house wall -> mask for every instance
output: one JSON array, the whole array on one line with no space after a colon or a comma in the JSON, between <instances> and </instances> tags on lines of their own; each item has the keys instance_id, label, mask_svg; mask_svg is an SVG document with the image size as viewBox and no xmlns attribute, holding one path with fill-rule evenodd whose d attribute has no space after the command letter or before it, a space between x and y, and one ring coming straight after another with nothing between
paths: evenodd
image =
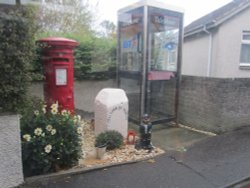
<instances>
[{"instance_id":1,"label":"house wall","mask_svg":"<svg viewBox=\"0 0 250 188\"><path fill-rule=\"evenodd\" d=\"M250 76L250 69L244 69L240 68L240 55L241 45L242 31L245 30L250 30L250 23L249 21L250 9L247 9L229 20L228 21L223 23L219 28L219 39L218 43L219 45L220 53L221 54L217 55L215 65L216 63L215 77L230 78L235 78L239 77L244 78L249 78Z\"/></svg>"},{"instance_id":2,"label":"house wall","mask_svg":"<svg viewBox=\"0 0 250 188\"><path fill-rule=\"evenodd\" d=\"M202 76L206 76L207 72L208 55L209 37L208 35L201 35L191 39L185 39L183 45L183 56L182 69L182 73L183 75Z\"/></svg>"},{"instance_id":3,"label":"house wall","mask_svg":"<svg viewBox=\"0 0 250 188\"><path fill-rule=\"evenodd\" d=\"M250 78L250 68L247 69L240 67L240 55L242 32L244 30L250 30L250 23L249 21L250 9L246 9L248 10L243 11L222 24L218 28L218 30L212 30L212 44L211 67L209 77L222 78ZM209 35L203 32L192 37L186 37L184 41L183 48L183 58L182 73L183 75L200 76L207 76L208 64L209 42Z\"/></svg>"}]
</instances>

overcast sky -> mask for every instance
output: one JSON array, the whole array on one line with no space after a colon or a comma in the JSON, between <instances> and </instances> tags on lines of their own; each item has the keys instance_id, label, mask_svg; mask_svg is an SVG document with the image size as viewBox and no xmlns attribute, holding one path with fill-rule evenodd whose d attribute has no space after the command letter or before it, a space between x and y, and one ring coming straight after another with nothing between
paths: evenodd
<instances>
[{"instance_id":1,"label":"overcast sky","mask_svg":"<svg viewBox=\"0 0 250 188\"><path fill-rule=\"evenodd\" d=\"M186 25L197 19L202 16L232 1L233 0L212 0L208 1L198 0L173 0L175 1L167 0L157 0L161 2L162 2L183 8L185 10L184 23ZM139 1L140 0L89 0L90 3L94 4L99 1L98 8L99 16L99 20L109 20L114 22L115 24L117 21L117 11L121 8Z\"/></svg>"}]
</instances>

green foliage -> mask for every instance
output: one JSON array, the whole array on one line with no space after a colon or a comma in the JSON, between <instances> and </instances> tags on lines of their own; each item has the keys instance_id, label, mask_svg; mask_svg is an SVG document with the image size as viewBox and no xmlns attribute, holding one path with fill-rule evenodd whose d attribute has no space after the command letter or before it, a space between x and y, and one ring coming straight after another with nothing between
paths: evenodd
<instances>
[{"instance_id":1,"label":"green foliage","mask_svg":"<svg viewBox=\"0 0 250 188\"><path fill-rule=\"evenodd\" d=\"M87 32L91 30L91 24L95 18L96 13L94 11L87 0L66 0L60 2L57 0L50 0L50 3L44 3L40 4L38 8L39 10L37 16L37 21L39 24L42 32L47 32L51 34L56 32L61 33L78 33Z\"/></svg>"},{"instance_id":2,"label":"green foliage","mask_svg":"<svg viewBox=\"0 0 250 188\"><path fill-rule=\"evenodd\" d=\"M57 33L56 36L61 37L69 38L75 40L81 44L75 48L74 53L74 75L77 80L90 79L107 79L115 77L116 67L116 41L115 39L103 37L99 38L89 33L85 33L84 36L76 34L67 34ZM35 80L40 80L43 78L42 69L42 63L40 58L37 58L32 65L33 65L33 71L32 78ZM42 54L37 50L39 57ZM47 37L45 33L42 37Z\"/></svg>"},{"instance_id":3,"label":"green foliage","mask_svg":"<svg viewBox=\"0 0 250 188\"><path fill-rule=\"evenodd\" d=\"M95 147L101 146L106 144L107 146L107 150L112 150L118 148L120 148L123 144L123 136L117 131L113 130L109 130L99 134L96 138L95 146L97 146Z\"/></svg>"},{"instance_id":4,"label":"green foliage","mask_svg":"<svg viewBox=\"0 0 250 188\"><path fill-rule=\"evenodd\" d=\"M90 73L91 73L91 68L92 52L94 48L94 46L93 42L89 40L90 41L81 42L79 46L77 47L76 48L74 52L74 71L75 77L79 79L84 79L88 78Z\"/></svg>"},{"instance_id":5,"label":"green foliage","mask_svg":"<svg viewBox=\"0 0 250 188\"><path fill-rule=\"evenodd\" d=\"M58 104L53 104L50 108L46 108L40 103L34 101L33 106L41 106L39 110L35 110L31 107L26 110L21 119L22 152L23 166L25 176L37 175L49 172L54 172L63 169L71 167L76 164L81 156L81 145L82 129L79 124L80 124L80 118L76 116L71 115L69 111L63 110L58 113ZM46 109L48 110L46 113Z\"/></svg>"},{"instance_id":6,"label":"green foliage","mask_svg":"<svg viewBox=\"0 0 250 188\"><path fill-rule=\"evenodd\" d=\"M92 38L92 40L84 41L85 42L80 42L80 45L76 48L75 53L75 75L76 79L82 80L83 79L105 79L110 78L112 74L108 73L109 72L113 70L115 70L116 62L116 42L112 40L108 40L107 38Z\"/></svg>"},{"instance_id":7,"label":"green foliage","mask_svg":"<svg viewBox=\"0 0 250 188\"><path fill-rule=\"evenodd\" d=\"M114 23L108 20L105 20L101 22L100 25L102 27L103 31L102 30L101 35L108 37L115 38L116 38L116 27Z\"/></svg>"},{"instance_id":8,"label":"green foliage","mask_svg":"<svg viewBox=\"0 0 250 188\"><path fill-rule=\"evenodd\" d=\"M7 13L1 12L0 15L0 39L1 43L0 48L0 94L1 98L0 103L0 111L8 111L17 112L21 106L25 103L26 99L26 94L30 79L29 73L30 63L34 57L34 33L36 28L33 17L34 13L32 8L28 7L19 7L19 9L13 10Z\"/></svg>"},{"instance_id":9,"label":"green foliage","mask_svg":"<svg viewBox=\"0 0 250 188\"><path fill-rule=\"evenodd\" d=\"M41 56L42 52L42 49L38 44L35 48L35 57L33 61L31 63L31 67L29 71L30 76L33 81L42 81L44 78L44 69L42 59L41 60L42 54Z\"/></svg>"}]
</instances>

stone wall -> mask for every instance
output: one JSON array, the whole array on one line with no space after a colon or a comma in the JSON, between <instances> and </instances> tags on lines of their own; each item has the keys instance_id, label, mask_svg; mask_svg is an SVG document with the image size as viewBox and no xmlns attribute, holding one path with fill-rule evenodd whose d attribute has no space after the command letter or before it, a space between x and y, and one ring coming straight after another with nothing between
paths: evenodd
<instances>
[{"instance_id":1,"label":"stone wall","mask_svg":"<svg viewBox=\"0 0 250 188\"><path fill-rule=\"evenodd\" d=\"M216 133L220 133L235 129L244 126L250 125L250 78L244 78L230 79L197 77L189 76L183 76L182 79L180 91L179 116L180 123L202 130L215 132Z\"/></svg>"},{"instance_id":2,"label":"stone wall","mask_svg":"<svg viewBox=\"0 0 250 188\"><path fill-rule=\"evenodd\" d=\"M17 115L5 115L1 114L0 117L0 187L3 188L15 187L23 183L22 159L21 152L21 146L20 129L19 116Z\"/></svg>"},{"instance_id":3,"label":"stone wall","mask_svg":"<svg viewBox=\"0 0 250 188\"><path fill-rule=\"evenodd\" d=\"M175 95L176 87L175 89L176 84L176 80L174 79L170 79L172 80L162 81L152 81L151 84L151 102L150 100L151 106L151 113L152 111L156 113L158 112L163 115L172 116L174 116L175 110Z\"/></svg>"},{"instance_id":4,"label":"stone wall","mask_svg":"<svg viewBox=\"0 0 250 188\"><path fill-rule=\"evenodd\" d=\"M220 133L235 129L239 127L250 125L250 78L240 78L232 79L199 77L189 76L182 76L181 86L180 87L179 110L179 119L182 124L202 130ZM104 88L115 88L116 85L114 80L108 80L104 81L87 81L75 82L75 107L84 111L93 112L94 100L99 91ZM152 85L151 102L154 106L153 111L160 111L170 115L174 114L175 80L172 80L164 82L154 82ZM139 110L139 103L140 101L138 92L131 92L127 94L129 101L129 114L137 117ZM38 84L34 84L31 88L31 92L36 96L43 97L42 83Z\"/></svg>"},{"instance_id":5,"label":"stone wall","mask_svg":"<svg viewBox=\"0 0 250 188\"><path fill-rule=\"evenodd\" d=\"M94 102L95 98L98 93L98 92L104 88L115 88L116 85L115 80L111 79L110 80L98 81L75 81L74 84L74 92L75 108L78 109L88 112L93 112L94 110ZM30 86L29 91L32 95L42 99L44 99L43 90L43 82L35 82Z\"/></svg>"}]
</instances>

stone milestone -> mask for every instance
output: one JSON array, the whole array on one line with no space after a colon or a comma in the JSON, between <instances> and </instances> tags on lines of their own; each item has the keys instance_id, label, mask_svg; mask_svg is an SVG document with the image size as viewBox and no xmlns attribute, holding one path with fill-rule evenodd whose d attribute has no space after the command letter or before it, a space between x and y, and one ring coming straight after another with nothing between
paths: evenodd
<instances>
[{"instance_id":1,"label":"stone milestone","mask_svg":"<svg viewBox=\"0 0 250 188\"><path fill-rule=\"evenodd\" d=\"M97 95L95 99L95 104L94 108L95 114L95 135L97 135L107 130L115 130L119 132L124 136L122 137L127 137L128 127L128 99L123 89L104 88Z\"/></svg>"}]
</instances>

